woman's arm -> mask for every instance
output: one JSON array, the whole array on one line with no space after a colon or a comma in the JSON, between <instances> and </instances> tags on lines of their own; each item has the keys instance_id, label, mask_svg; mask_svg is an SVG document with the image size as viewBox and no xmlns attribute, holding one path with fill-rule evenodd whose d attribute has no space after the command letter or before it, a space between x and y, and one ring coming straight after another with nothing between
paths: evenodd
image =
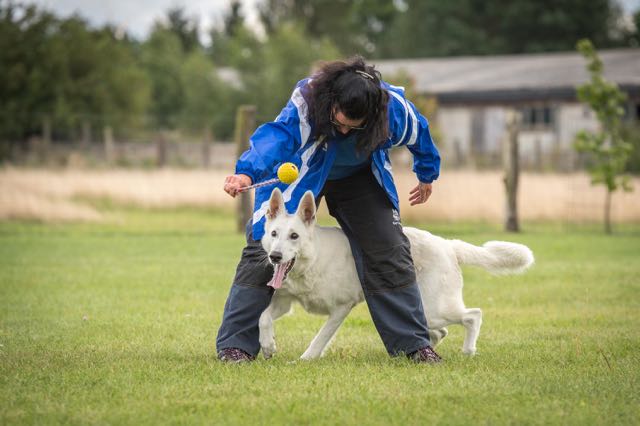
<instances>
[{"instance_id":1,"label":"woman's arm","mask_svg":"<svg viewBox=\"0 0 640 426\"><path fill-rule=\"evenodd\" d=\"M410 192L409 201L411 205L426 203L432 192L432 182L439 177L440 157L431 136L427 119L418 111L412 103L405 98L402 90L393 86L388 86L387 89L390 96L389 105L389 116L390 136L394 146L406 145L412 153L414 162L413 171L417 175L419 182Z\"/></svg>"},{"instance_id":2,"label":"woman's arm","mask_svg":"<svg viewBox=\"0 0 640 426\"><path fill-rule=\"evenodd\" d=\"M289 101L275 120L260 126L250 138L250 148L241 155L236 165L236 174L242 174L248 176L254 184L273 175L278 165L289 160L294 153L305 143L309 136L310 130L308 119L308 110L306 102L302 95L302 88L307 84L308 80L302 80L296 87Z\"/></svg>"},{"instance_id":3,"label":"woman's arm","mask_svg":"<svg viewBox=\"0 0 640 426\"><path fill-rule=\"evenodd\" d=\"M407 146L412 153L414 161L413 170L421 183L430 183L438 178L440 166L440 156L431 136L427 119L419 112L411 102L405 99L402 90L393 86L388 86L388 92L390 96L389 105L389 124L390 136L394 146Z\"/></svg>"}]
</instances>

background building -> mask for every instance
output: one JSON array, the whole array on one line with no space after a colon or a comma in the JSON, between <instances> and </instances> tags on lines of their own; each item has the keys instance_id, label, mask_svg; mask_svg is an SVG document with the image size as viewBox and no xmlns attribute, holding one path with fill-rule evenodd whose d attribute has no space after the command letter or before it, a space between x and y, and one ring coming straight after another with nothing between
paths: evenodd
<instances>
[{"instance_id":1,"label":"background building","mask_svg":"<svg viewBox=\"0 0 640 426\"><path fill-rule=\"evenodd\" d=\"M581 129L594 129L599 125L589 107L577 101L575 88L588 80L584 57L576 53L556 53L431 59L387 60L376 61L377 67L385 77L402 74L408 76L419 94L435 97L438 103L437 114L430 119L438 125L441 135L438 144L446 160L453 165L496 165L500 162L502 141L506 128L506 111L514 108L522 112L522 127L519 137L521 157L525 166L542 169L572 170L579 166L579 158L572 146L574 135ZM628 96L627 115L628 120L637 120L640 115L640 49L616 49L600 51L607 79L617 83Z\"/></svg>"}]
</instances>

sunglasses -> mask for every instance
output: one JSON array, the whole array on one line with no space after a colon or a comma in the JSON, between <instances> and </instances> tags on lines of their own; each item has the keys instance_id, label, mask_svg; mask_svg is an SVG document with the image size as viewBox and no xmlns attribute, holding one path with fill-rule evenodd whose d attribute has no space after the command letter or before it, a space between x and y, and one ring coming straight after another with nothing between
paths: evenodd
<instances>
[{"instance_id":1,"label":"sunglasses","mask_svg":"<svg viewBox=\"0 0 640 426\"><path fill-rule=\"evenodd\" d=\"M349 129L350 130L362 130L366 129L366 124L365 124L361 126L352 126L339 122L335 119L333 112L330 119L330 123L337 127L345 127Z\"/></svg>"}]
</instances>

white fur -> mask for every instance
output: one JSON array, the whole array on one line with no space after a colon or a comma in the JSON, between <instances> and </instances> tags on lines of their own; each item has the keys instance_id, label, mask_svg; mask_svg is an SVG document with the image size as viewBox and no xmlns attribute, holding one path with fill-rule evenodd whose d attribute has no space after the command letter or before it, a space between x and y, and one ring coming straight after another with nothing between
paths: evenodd
<instances>
[{"instance_id":1,"label":"white fur","mask_svg":"<svg viewBox=\"0 0 640 426\"><path fill-rule=\"evenodd\" d=\"M340 229L315 226L315 204L313 194L308 191L301 201L296 214L286 215L281 194L277 189L272 193L262 245L268 254L276 251L282 253L282 263L295 258L295 263L285 280L282 288L276 291L270 304L260 317L260 342L265 359L271 357L276 351L273 321L290 311L292 302L299 302L308 312L329 316L328 320L313 340L301 359L313 359L322 356L339 327L353 307L364 300L363 294L347 238ZM466 330L462 351L472 356L476 351L476 344L482 321L482 311L478 308L465 308L462 295L463 280L460 265L465 264L480 266L493 273L510 273L521 272L533 264L534 258L530 249L520 244L495 241L488 242L479 247L457 240L447 240L416 228L404 227L404 231L411 243L411 250L432 344L436 346L447 334L446 326L453 324L462 324Z\"/></svg>"}]
</instances>

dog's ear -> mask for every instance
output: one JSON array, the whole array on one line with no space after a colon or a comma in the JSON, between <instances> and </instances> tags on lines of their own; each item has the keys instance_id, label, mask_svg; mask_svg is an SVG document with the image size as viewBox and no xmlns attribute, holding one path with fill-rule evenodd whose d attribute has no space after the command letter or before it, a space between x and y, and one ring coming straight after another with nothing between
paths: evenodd
<instances>
[{"instance_id":1,"label":"dog's ear","mask_svg":"<svg viewBox=\"0 0 640 426\"><path fill-rule=\"evenodd\" d=\"M285 208L284 207L284 202L282 194L279 188L275 188L272 192L270 197L269 204L269 208L267 214L268 219L273 219L279 215L284 212Z\"/></svg>"},{"instance_id":2,"label":"dog's ear","mask_svg":"<svg viewBox=\"0 0 640 426\"><path fill-rule=\"evenodd\" d=\"M312 225L315 221L316 208L315 201L315 197L311 191L307 191L302 198L300 202L297 210L297 214L300 218L306 225Z\"/></svg>"}]
</instances>

